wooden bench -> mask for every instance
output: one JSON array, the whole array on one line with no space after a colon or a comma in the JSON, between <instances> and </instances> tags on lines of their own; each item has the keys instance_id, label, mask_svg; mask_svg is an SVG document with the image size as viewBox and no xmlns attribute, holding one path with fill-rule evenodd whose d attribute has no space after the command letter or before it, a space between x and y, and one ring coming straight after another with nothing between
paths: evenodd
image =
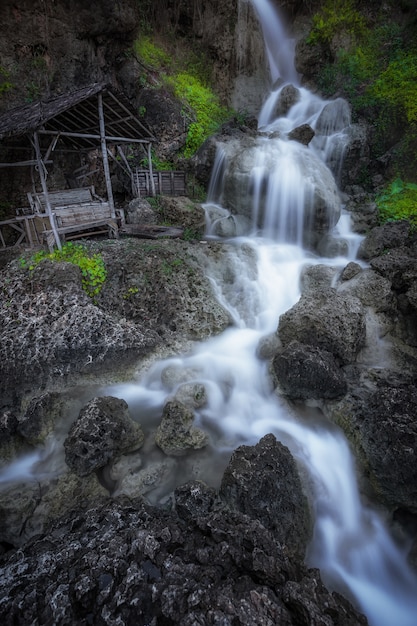
<instances>
[{"instance_id":1,"label":"wooden bench","mask_svg":"<svg viewBox=\"0 0 417 626\"><path fill-rule=\"evenodd\" d=\"M56 230L62 240L85 236L87 230L93 234L108 233L110 237L117 238L119 225L124 225L124 213L120 209L112 212L109 203L103 200L96 195L93 187L70 189L48 192L48 198L56 223ZM42 217L48 217L45 193L28 194L29 202L35 215ZM51 250L55 242L52 229L50 223L44 227L43 234Z\"/></svg>"}]
</instances>

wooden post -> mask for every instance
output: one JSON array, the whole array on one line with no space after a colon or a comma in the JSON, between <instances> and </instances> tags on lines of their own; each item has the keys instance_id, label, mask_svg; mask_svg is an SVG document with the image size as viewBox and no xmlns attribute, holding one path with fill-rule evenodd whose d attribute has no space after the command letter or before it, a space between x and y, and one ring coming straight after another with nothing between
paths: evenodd
<instances>
[{"instance_id":1,"label":"wooden post","mask_svg":"<svg viewBox=\"0 0 417 626\"><path fill-rule=\"evenodd\" d=\"M151 143L148 143L148 161L150 180L151 187L152 193L152 197L156 195L154 178L153 177L152 155L151 152Z\"/></svg>"},{"instance_id":2,"label":"wooden post","mask_svg":"<svg viewBox=\"0 0 417 626\"><path fill-rule=\"evenodd\" d=\"M105 125L103 103L102 94L98 93L98 110L99 116L100 134L100 138L103 161L103 165L106 185L108 200L111 212L111 216L116 219L114 201L111 182L110 173L107 150L105 130Z\"/></svg>"},{"instance_id":3,"label":"wooden post","mask_svg":"<svg viewBox=\"0 0 417 626\"><path fill-rule=\"evenodd\" d=\"M49 219L56 244L59 250L63 249L62 248L61 242L56 226L55 217L52 211L45 177L44 172L44 165L40 149L38 134L34 131L33 138L33 142L35 149L37 160L37 162L42 189L45 197L45 202Z\"/></svg>"}]
</instances>

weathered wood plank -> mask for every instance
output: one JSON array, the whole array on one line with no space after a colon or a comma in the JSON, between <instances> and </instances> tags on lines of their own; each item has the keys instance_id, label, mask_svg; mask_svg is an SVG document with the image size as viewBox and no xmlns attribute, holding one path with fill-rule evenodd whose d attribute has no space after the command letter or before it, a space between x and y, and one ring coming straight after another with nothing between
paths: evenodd
<instances>
[{"instance_id":1,"label":"weathered wood plank","mask_svg":"<svg viewBox=\"0 0 417 626\"><path fill-rule=\"evenodd\" d=\"M155 239L165 237L174 238L178 238L182 236L184 231L180 228L155 225L125 224L119 231L119 235L132 236L143 238Z\"/></svg>"}]
</instances>

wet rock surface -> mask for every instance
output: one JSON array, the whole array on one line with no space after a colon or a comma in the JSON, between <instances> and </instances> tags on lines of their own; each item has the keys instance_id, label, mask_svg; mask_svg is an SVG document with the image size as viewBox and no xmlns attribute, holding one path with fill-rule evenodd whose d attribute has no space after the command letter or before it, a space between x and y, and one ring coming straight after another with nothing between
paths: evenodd
<instances>
[{"instance_id":1,"label":"wet rock surface","mask_svg":"<svg viewBox=\"0 0 417 626\"><path fill-rule=\"evenodd\" d=\"M344 396L347 390L347 384L343 373L334 356L330 352L302 344L293 340L283 351L275 356L272 362L272 367L280 388L285 395L291 399L329 399Z\"/></svg>"},{"instance_id":2,"label":"wet rock surface","mask_svg":"<svg viewBox=\"0 0 417 626\"><path fill-rule=\"evenodd\" d=\"M208 435L193 425L194 421L194 416L193 411L177 399L165 403L161 422L156 432L155 439L156 444L167 454L175 456L182 455L189 449L199 449L208 444Z\"/></svg>"},{"instance_id":3,"label":"wet rock surface","mask_svg":"<svg viewBox=\"0 0 417 626\"><path fill-rule=\"evenodd\" d=\"M342 427L355 446L375 491L391 510L405 509L417 515L417 495L415 487L417 483L417 429L415 418L417 407L417 393L413 379L393 374L389 376L374 371L373 377L366 377L361 386L357 386L355 391L346 396L340 403L329 405L327 410L332 419Z\"/></svg>"},{"instance_id":4,"label":"wet rock surface","mask_svg":"<svg viewBox=\"0 0 417 626\"><path fill-rule=\"evenodd\" d=\"M348 297L343 294L338 294L334 289L325 289L313 295L309 293L302 295L298 303L280 317L278 329L278 335L284 346L295 340L331 353L343 364L354 362L359 351L365 344L365 312L359 299L354 297Z\"/></svg>"},{"instance_id":5,"label":"wet rock surface","mask_svg":"<svg viewBox=\"0 0 417 626\"><path fill-rule=\"evenodd\" d=\"M224 474L220 489L220 496L232 508L242 512L251 518L259 520L290 553L294 553L303 559L311 533L311 520L309 508L300 480L295 462L289 450L272 435L267 435L255 446L242 446L236 449Z\"/></svg>"},{"instance_id":6,"label":"wet rock surface","mask_svg":"<svg viewBox=\"0 0 417 626\"><path fill-rule=\"evenodd\" d=\"M38 392L45 389L65 386L81 379L99 380L107 376L130 371L139 360L159 347L218 334L230 324L230 318L214 296L213 289L205 274L211 258L220 259L223 253L219 246L209 244L203 247L179 241L145 241L128 239L117 241L90 242L85 244L90 253L101 253L106 266L107 277L100 294L93 300L83 291L80 268L70 263L43 261L31 271L21 266L15 259L1 272L2 296L0 304L0 396L3 407L18 405L22 397L36 388Z\"/></svg>"},{"instance_id":7,"label":"wet rock surface","mask_svg":"<svg viewBox=\"0 0 417 626\"><path fill-rule=\"evenodd\" d=\"M176 510L155 509L137 499L116 498L84 511L73 511L53 524L46 535L37 537L16 553L0 558L0 615L4 624L47 623L74 624L143 624L253 624L261 626L268 624L319 624L355 626L367 622L343 597L328 591L322 584L317 570L309 570L297 559L289 556L287 549L255 515L248 516L225 505L214 490L199 482L193 482L178 488L175 495Z\"/></svg>"},{"instance_id":8,"label":"wet rock surface","mask_svg":"<svg viewBox=\"0 0 417 626\"><path fill-rule=\"evenodd\" d=\"M132 420L129 414L127 403L123 400L107 396L92 399L80 412L79 416L74 422L64 443L66 464L80 477L86 476L106 465L123 454L140 448L144 440L144 435L139 424Z\"/></svg>"}]
</instances>

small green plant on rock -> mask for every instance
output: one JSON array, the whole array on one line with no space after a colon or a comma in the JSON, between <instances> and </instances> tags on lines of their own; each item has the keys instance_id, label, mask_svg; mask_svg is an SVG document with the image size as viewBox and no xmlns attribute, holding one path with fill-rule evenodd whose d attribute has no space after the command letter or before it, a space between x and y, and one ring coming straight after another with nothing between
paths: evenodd
<instances>
[{"instance_id":1,"label":"small green plant on rock","mask_svg":"<svg viewBox=\"0 0 417 626\"><path fill-rule=\"evenodd\" d=\"M23 258L20 260L21 266L33 271L38 264L46 258L52 261L64 261L78 266L81 270L83 290L92 298L99 294L107 277L106 267L101 255L97 253L90 255L84 246L80 244L76 244L68 242L63 245L61 250L57 249L49 253L44 250L39 251L27 261Z\"/></svg>"}]
</instances>

